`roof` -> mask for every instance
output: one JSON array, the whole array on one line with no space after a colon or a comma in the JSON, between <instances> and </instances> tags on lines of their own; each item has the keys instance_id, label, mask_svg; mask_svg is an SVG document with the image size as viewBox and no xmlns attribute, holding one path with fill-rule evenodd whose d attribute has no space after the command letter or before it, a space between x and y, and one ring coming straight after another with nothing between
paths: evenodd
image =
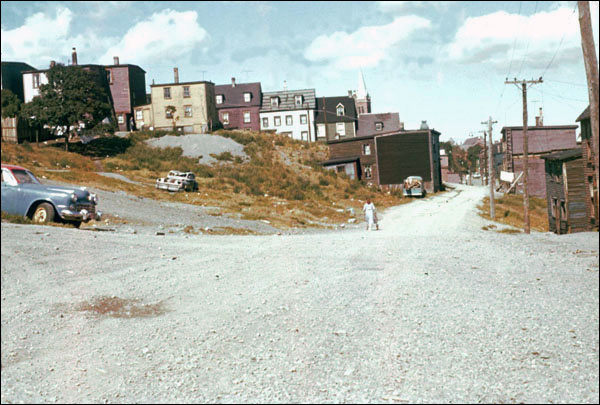
<instances>
[{"instance_id":1,"label":"roof","mask_svg":"<svg viewBox=\"0 0 600 405\"><path fill-rule=\"evenodd\" d=\"M110 68L127 67L135 68L139 69L145 73L147 72L139 66L138 65L128 64L120 64L116 65L112 64L114 65L102 65L106 68Z\"/></svg>"},{"instance_id":2,"label":"roof","mask_svg":"<svg viewBox=\"0 0 600 405\"><path fill-rule=\"evenodd\" d=\"M219 85L215 85L215 95L223 95L223 104L217 104L217 109L237 107L260 106L262 101L261 82L256 82L254 83L243 83L232 85L233 84ZM244 100L244 93L251 93L251 102L245 102Z\"/></svg>"},{"instance_id":3,"label":"roof","mask_svg":"<svg viewBox=\"0 0 600 405\"><path fill-rule=\"evenodd\" d=\"M544 125L542 126L528 126L528 132L531 131L535 131L551 129L575 129L579 127L576 125ZM504 133L506 129L513 129L522 130L524 126L506 126L502 128L501 133Z\"/></svg>"},{"instance_id":4,"label":"roof","mask_svg":"<svg viewBox=\"0 0 600 405\"><path fill-rule=\"evenodd\" d=\"M576 120L576 122L579 122L586 119L590 119L590 106L588 105L587 107L580 115Z\"/></svg>"},{"instance_id":5,"label":"roof","mask_svg":"<svg viewBox=\"0 0 600 405\"><path fill-rule=\"evenodd\" d=\"M534 154L549 153L557 151L566 150L577 147L576 132L578 125L568 125L566 126L548 126L528 127L528 154ZM512 155L522 155L524 147L524 134L523 127L505 127L503 130L503 139L511 138L512 150ZM512 131L505 131L510 128Z\"/></svg>"},{"instance_id":6,"label":"roof","mask_svg":"<svg viewBox=\"0 0 600 405\"><path fill-rule=\"evenodd\" d=\"M390 112L388 113L381 113L359 114L358 119L358 123L357 136L378 135L382 134L382 131L388 132L393 131L401 131L399 113L397 112ZM384 125L381 131L376 130L376 122L380 122Z\"/></svg>"},{"instance_id":7,"label":"roof","mask_svg":"<svg viewBox=\"0 0 600 405\"><path fill-rule=\"evenodd\" d=\"M374 134L363 136L350 137L342 139L336 140L328 140L326 144L333 144L349 142L366 140L383 137L390 136L409 134L418 134L420 133L424 135L431 133L435 135L439 135L442 134L434 129L430 129L426 130L412 130L392 131Z\"/></svg>"},{"instance_id":8,"label":"roof","mask_svg":"<svg viewBox=\"0 0 600 405\"><path fill-rule=\"evenodd\" d=\"M28 170L20 166L13 165L1 164L1 167L4 168L11 170Z\"/></svg>"},{"instance_id":9,"label":"roof","mask_svg":"<svg viewBox=\"0 0 600 405\"><path fill-rule=\"evenodd\" d=\"M215 84L209 81L195 81L193 82L184 82L172 83L158 84L154 84L150 85L151 89L153 87L172 86L193 85L191 84Z\"/></svg>"},{"instance_id":10,"label":"roof","mask_svg":"<svg viewBox=\"0 0 600 405\"><path fill-rule=\"evenodd\" d=\"M546 155L540 157L543 159L555 161L562 161L576 159L582 157L582 152L581 148L575 148L557 152Z\"/></svg>"},{"instance_id":11,"label":"roof","mask_svg":"<svg viewBox=\"0 0 600 405\"><path fill-rule=\"evenodd\" d=\"M1 64L3 66L11 65L14 66L26 66L31 70L35 69L36 68L24 62L6 61L2 61Z\"/></svg>"},{"instance_id":12,"label":"roof","mask_svg":"<svg viewBox=\"0 0 600 405\"><path fill-rule=\"evenodd\" d=\"M329 122L327 123L342 122L356 122L356 110L354 98L347 96L341 96L339 97L324 97L316 99L317 111L315 118L315 123L322 123ZM341 117L337 115L337 108L339 104L342 104L344 108L344 113Z\"/></svg>"},{"instance_id":13,"label":"roof","mask_svg":"<svg viewBox=\"0 0 600 405\"><path fill-rule=\"evenodd\" d=\"M308 109L316 109L316 94L315 89L304 89L300 90L293 90L270 92L263 92L261 112L306 109L304 106L300 108L295 105L295 96L299 95L303 96L303 105L308 103ZM279 97L279 106L271 106L271 97Z\"/></svg>"},{"instance_id":14,"label":"roof","mask_svg":"<svg viewBox=\"0 0 600 405\"><path fill-rule=\"evenodd\" d=\"M328 160L320 163L323 166L338 164L354 162L358 161L361 158L358 156L351 156L347 157Z\"/></svg>"},{"instance_id":15,"label":"roof","mask_svg":"<svg viewBox=\"0 0 600 405\"><path fill-rule=\"evenodd\" d=\"M76 65L63 65L61 66L68 67L72 67L89 68L93 67L94 68L99 68L104 69L104 65L90 64L80 64ZM51 69L47 68L49 69L37 69L25 71L21 72L24 74L29 73L44 73L49 71Z\"/></svg>"}]
</instances>

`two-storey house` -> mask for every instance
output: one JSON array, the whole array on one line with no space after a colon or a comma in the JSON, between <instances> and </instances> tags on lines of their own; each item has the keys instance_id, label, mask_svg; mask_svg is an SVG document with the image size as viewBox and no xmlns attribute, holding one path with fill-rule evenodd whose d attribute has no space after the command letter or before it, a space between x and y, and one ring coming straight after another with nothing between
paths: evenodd
<instances>
[{"instance_id":1,"label":"two-storey house","mask_svg":"<svg viewBox=\"0 0 600 405\"><path fill-rule=\"evenodd\" d=\"M131 119L134 113L135 107L146 104L146 90L145 71L137 65L125 64L119 64L119 57L114 57L114 64L104 66L114 105L114 108L118 126L120 131L131 130Z\"/></svg>"},{"instance_id":2,"label":"two-storey house","mask_svg":"<svg viewBox=\"0 0 600 405\"><path fill-rule=\"evenodd\" d=\"M173 83L151 85L152 115L152 125L155 129L170 130L174 128L184 133L205 133L212 130L214 125L218 122L218 117L215 102L215 88L214 83L207 81L179 82L178 70L175 68L175 79Z\"/></svg>"},{"instance_id":3,"label":"two-storey house","mask_svg":"<svg viewBox=\"0 0 600 405\"><path fill-rule=\"evenodd\" d=\"M358 114L357 121L357 137L380 135L386 133L395 132L403 130L400 120L399 113L395 112L390 112L386 113L372 113Z\"/></svg>"},{"instance_id":4,"label":"two-storey house","mask_svg":"<svg viewBox=\"0 0 600 405\"><path fill-rule=\"evenodd\" d=\"M317 140L328 141L330 140L343 139L356 136L356 122L357 118L355 101L351 94L349 96L333 97L322 97L316 99L317 109L315 119Z\"/></svg>"},{"instance_id":5,"label":"two-storey house","mask_svg":"<svg viewBox=\"0 0 600 405\"><path fill-rule=\"evenodd\" d=\"M215 85L215 101L220 123L226 129L244 129L256 131L260 131L260 109L262 101L262 92L260 82L250 83L237 83L233 77L230 85Z\"/></svg>"},{"instance_id":6,"label":"two-storey house","mask_svg":"<svg viewBox=\"0 0 600 405\"><path fill-rule=\"evenodd\" d=\"M9 90L13 93L23 102L24 100L24 93L22 72L35 70L35 68L23 62L3 62L1 64L1 89L5 89Z\"/></svg>"},{"instance_id":7,"label":"two-storey house","mask_svg":"<svg viewBox=\"0 0 600 405\"><path fill-rule=\"evenodd\" d=\"M596 178L595 165L595 154L598 153L598 145L593 146L593 142L590 111L589 105L580 115L575 122L580 122L581 130L582 163L584 172L584 180L586 192L586 198L585 200L587 212L587 217L589 218L591 226L597 229L600 222L598 218L599 210L598 178Z\"/></svg>"},{"instance_id":8,"label":"two-storey house","mask_svg":"<svg viewBox=\"0 0 600 405\"><path fill-rule=\"evenodd\" d=\"M302 90L287 90L263 93L262 104L260 111L261 131L274 130L276 133L288 136L294 139L312 142L316 140L315 125L316 96L315 89L306 89Z\"/></svg>"}]
</instances>

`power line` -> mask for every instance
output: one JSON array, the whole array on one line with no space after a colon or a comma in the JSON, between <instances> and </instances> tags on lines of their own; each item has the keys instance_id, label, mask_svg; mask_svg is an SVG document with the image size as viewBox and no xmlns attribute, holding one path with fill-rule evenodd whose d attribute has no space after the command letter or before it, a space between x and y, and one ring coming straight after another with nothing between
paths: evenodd
<instances>
[{"instance_id":1,"label":"power line","mask_svg":"<svg viewBox=\"0 0 600 405\"><path fill-rule=\"evenodd\" d=\"M546 67L541 76L543 77L546 72L549 68L553 62L563 42L564 38L566 34L566 27L565 29L562 36L562 37L556 50L552 58L549 63ZM577 9L577 4L576 4L573 10L572 14L574 14L576 9Z\"/></svg>"},{"instance_id":2,"label":"power line","mask_svg":"<svg viewBox=\"0 0 600 405\"><path fill-rule=\"evenodd\" d=\"M521 63L521 65L517 74L517 76L519 76L522 70L522 68L527 57L531 39L529 38L527 42L527 44L525 54ZM538 3L538 1L536 1L534 10L533 14L534 16L537 11Z\"/></svg>"}]
</instances>

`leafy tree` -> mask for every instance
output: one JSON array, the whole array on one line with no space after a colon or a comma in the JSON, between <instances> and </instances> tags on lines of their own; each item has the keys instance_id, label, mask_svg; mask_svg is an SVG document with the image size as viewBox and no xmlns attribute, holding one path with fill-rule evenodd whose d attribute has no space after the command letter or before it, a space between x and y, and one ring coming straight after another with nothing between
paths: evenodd
<instances>
[{"instance_id":1,"label":"leafy tree","mask_svg":"<svg viewBox=\"0 0 600 405\"><path fill-rule=\"evenodd\" d=\"M469 171L473 172L476 171L477 167L477 163L479 158L479 154L482 149L483 149L481 145L472 145L467 151L467 155L468 165Z\"/></svg>"},{"instance_id":2,"label":"leafy tree","mask_svg":"<svg viewBox=\"0 0 600 405\"><path fill-rule=\"evenodd\" d=\"M39 85L40 94L30 102L23 105L21 112L22 116L35 124L49 127L52 133L56 136L59 130L63 130L67 141L70 130L79 128L80 123L84 123L86 128L93 128L105 118L110 116L112 110L106 90L95 80L95 76L78 66L55 65L47 71L48 84Z\"/></svg>"},{"instance_id":3,"label":"leafy tree","mask_svg":"<svg viewBox=\"0 0 600 405\"><path fill-rule=\"evenodd\" d=\"M16 117L19 113L22 104L18 96L14 94L11 90L7 89L1 89L1 114L2 118L9 118Z\"/></svg>"},{"instance_id":4,"label":"leafy tree","mask_svg":"<svg viewBox=\"0 0 600 405\"><path fill-rule=\"evenodd\" d=\"M175 106L169 105L166 108L166 112L171 115L173 131L177 130L176 129L176 121L179 120L179 116L175 116L176 111L177 111Z\"/></svg>"}]
</instances>

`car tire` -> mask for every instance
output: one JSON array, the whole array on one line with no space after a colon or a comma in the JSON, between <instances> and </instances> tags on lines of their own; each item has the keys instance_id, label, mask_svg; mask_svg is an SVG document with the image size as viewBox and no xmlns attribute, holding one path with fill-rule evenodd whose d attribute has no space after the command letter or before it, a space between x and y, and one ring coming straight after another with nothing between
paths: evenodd
<instances>
[{"instance_id":1,"label":"car tire","mask_svg":"<svg viewBox=\"0 0 600 405\"><path fill-rule=\"evenodd\" d=\"M55 215L55 211L52 205L48 203L42 203L37 206L32 216L32 222L39 224L46 224L50 222L54 221Z\"/></svg>"}]
</instances>

